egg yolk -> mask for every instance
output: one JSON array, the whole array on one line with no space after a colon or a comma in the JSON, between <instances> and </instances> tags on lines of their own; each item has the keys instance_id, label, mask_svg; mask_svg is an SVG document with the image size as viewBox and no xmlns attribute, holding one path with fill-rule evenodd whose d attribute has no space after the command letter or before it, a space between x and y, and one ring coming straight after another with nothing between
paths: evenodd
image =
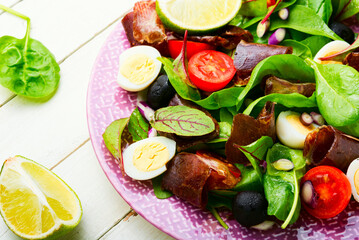
<instances>
[{"instance_id":1,"label":"egg yolk","mask_svg":"<svg viewBox=\"0 0 359 240\"><path fill-rule=\"evenodd\" d=\"M359 169L357 169L354 175L354 185L357 193L359 196Z\"/></svg>"},{"instance_id":2,"label":"egg yolk","mask_svg":"<svg viewBox=\"0 0 359 240\"><path fill-rule=\"evenodd\" d=\"M314 127L312 124L308 126L303 125L300 121L300 116L298 115L288 115L286 118L289 123L300 133L303 135L307 135L310 132L315 129L315 125Z\"/></svg>"},{"instance_id":3,"label":"egg yolk","mask_svg":"<svg viewBox=\"0 0 359 240\"><path fill-rule=\"evenodd\" d=\"M321 64L342 64L342 62L340 61L330 60L326 60L324 61L320 61ZM328 53L323 57L326 57L337 53L337 51L333 51Z\"/></svg>"},{"instance_id":4,"label":"egg yolk","mask_svg":"<svg viewBox=\"0 0 359 240\"><path fill-rule=\"evenodd\" d=\"M147 172L149 171L153 171L160 168L166 164L169 160L169 152L166 146L163 144L159 142L149 142L143 144L139 146L134 150L133 159L133 163L136 168L141 171Z\"/></svg>"},{"instance_id":5,"label":"egg yolk","mask_svg":"<svg viewBox=\"0 0 359 240\"><path fill-rule=\"evenodd\" d=\"M141 54L137 54L131 56L122 63L121 62L120 70L121 74L131 82L137 85L140 85L150 80L154 76L155 72L155 68L156 66L154 60L147 56L148 55Z\"/></svg>"}]
</instances>

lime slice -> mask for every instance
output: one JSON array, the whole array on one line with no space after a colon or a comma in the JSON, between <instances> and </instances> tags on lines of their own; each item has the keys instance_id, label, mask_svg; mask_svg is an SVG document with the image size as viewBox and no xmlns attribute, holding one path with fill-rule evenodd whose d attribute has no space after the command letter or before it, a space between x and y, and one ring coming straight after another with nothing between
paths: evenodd
<instances>
[{"instance_id":1,"label":"lime slice","mask_svg":"<svg viewBox=\"0 0 359 240\"><path fill-rule=\"evenodd\" d=\"M241 6L241 0L156 0L156 10L161 20L166 27L177 32L183 32L187 29L192 34L200 34L215 30L226 24L235 17Z\"/></svg>"},{"instance_id":2,"label":"lime slice","mask_svg":"<svg viewBox=\"0 0 359 240\"><path fill-rule=\"evenodd\" d=\"M81 204L76 194L62 180L49 170L33 161L20 156L16 156L5 161L0 174L0 212L7 226L17 235L23 238L32 239L56 238L66 233L74 228L80 221L82 214Z\"/></svg>"}]
</instances>

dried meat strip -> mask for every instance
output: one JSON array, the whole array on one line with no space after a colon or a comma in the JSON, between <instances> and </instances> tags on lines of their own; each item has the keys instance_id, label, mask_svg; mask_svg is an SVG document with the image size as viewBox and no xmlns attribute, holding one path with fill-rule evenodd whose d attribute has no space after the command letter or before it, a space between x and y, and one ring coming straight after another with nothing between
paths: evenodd
<instances>
[{"instance_id":1,"label":"dried meat strip","mask_svg":"<svg viewBox=\"0 0 359 240\"><path fill-rule=\"evenodd\" d=\"M248 115L240 113L234 116L231 135L226 144L225 148L225 152L228 162L233 163L243 163L245 164L249 162L245 155L236 147L233 145L237 145L244 146L250 144L254 142L263 136L270 136L274 142L276 137L275 128L275 121L274 108L275 104L271 102L267 102L259 115L256 119Z\"/></svg>"},{"instance_id":2,"label":"dried meat strip","mask_svg":"<svg viewBox=\"0 0 359 240\"><path fill-rule=\"evenodd\" d=\"M191 153L187 153L183 152L178 154L172 159L168 165L168 169L163 178L162 186L166 190L170 191L180 198L187 201L193 205L201 208L205 208L208 198L208 191L214 189L229 189L234 187L239 182L240 178L233 175L229 169L230 168L234 169L239 174L241 172L232 165L221 161L212 156L204 154L199 155Z\"/></svg>"},{"instance_id":3,"label":"dried meat strip","mask_svg":"<svg viewBox=\"0 0 359 240\"><path fill-rule=\"evenodd\" d=\"M345 58L343 62L343 64L347 65L352 67L358 71L359 71L359 52L352 52L348 54Z\"/></svg>"},{"instance_id":4,"label":"dried meat strip","mask_svg":"<svg viewBox=\"0 0 359 240\"><path fill-rule=\"evenodd\" d=\"M305 140L303 154L310 162L312 164L315 166L320 165L327 165L334 166L340 169L345 172L351 162L355 159L359 157L359 140L342 132L331 126L323 126L308 134Z\"/></svg>"}]
</instances>

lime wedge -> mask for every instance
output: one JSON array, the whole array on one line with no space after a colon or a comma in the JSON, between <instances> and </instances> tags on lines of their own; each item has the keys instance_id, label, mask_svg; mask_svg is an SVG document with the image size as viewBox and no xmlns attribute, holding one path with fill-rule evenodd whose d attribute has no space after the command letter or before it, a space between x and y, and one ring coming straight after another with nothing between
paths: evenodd
<instances>
[{"instance_id":1,"label":"lime wedge","mask_svg":"<svg viewBox=\"0 0 359 240\"><path fill-rule=\"evenodd\" d=\"M241 0L156 0L156 10L161 20L166 27L174 31L183 33L187 29L192 34L199 34L213 31L223 26L235 17L241 6Z\"/></svg>"},{"instance_id":2,"label":"lime wedge","mask_svg":"<svg viewBox=\"0 0 359 240\"><path fill-rule=\"evenodd\" d=\"M7 226L17 235L26 239L33 239L56 238L66 233L74 228L80 221L82 214L81 204L77 196L70 187L67 186L62 180L49 170L33 161L20 156L16 156L5 161L0 174L0 212Z\"/></svg>"}]
</instances>

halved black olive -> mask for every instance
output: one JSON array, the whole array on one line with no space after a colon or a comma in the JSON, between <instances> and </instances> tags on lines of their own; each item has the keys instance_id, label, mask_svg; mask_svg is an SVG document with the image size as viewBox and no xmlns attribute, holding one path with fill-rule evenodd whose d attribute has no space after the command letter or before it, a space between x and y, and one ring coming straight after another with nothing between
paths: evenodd
<instances>
[{"instance_id":1,"label":"halved black olive","mask_svg":"<svg viewBox=\"0 0 359 240\"><path fill-rule=\"evenodd\" d=\"M352 44L354 41L355 37L354 32L350 28L343 24L338 22L331 22L329 26L331 30L341 37L342 39L350 44Z\"/></svg>"},{"instance_id":2,"label":"halved black olive","mask_svg":"<svg viewBox=\"0 0 359 240\"><path fill-rule=\"evenodd\" d=\"M176 92L172 85L171 84L167 76L168 75L160 75L150 86L148 90L147 97L147 101L150 107L154 109L154 110L167 106L172 97L174 96Z\"/></svg>"}]
</instances>

